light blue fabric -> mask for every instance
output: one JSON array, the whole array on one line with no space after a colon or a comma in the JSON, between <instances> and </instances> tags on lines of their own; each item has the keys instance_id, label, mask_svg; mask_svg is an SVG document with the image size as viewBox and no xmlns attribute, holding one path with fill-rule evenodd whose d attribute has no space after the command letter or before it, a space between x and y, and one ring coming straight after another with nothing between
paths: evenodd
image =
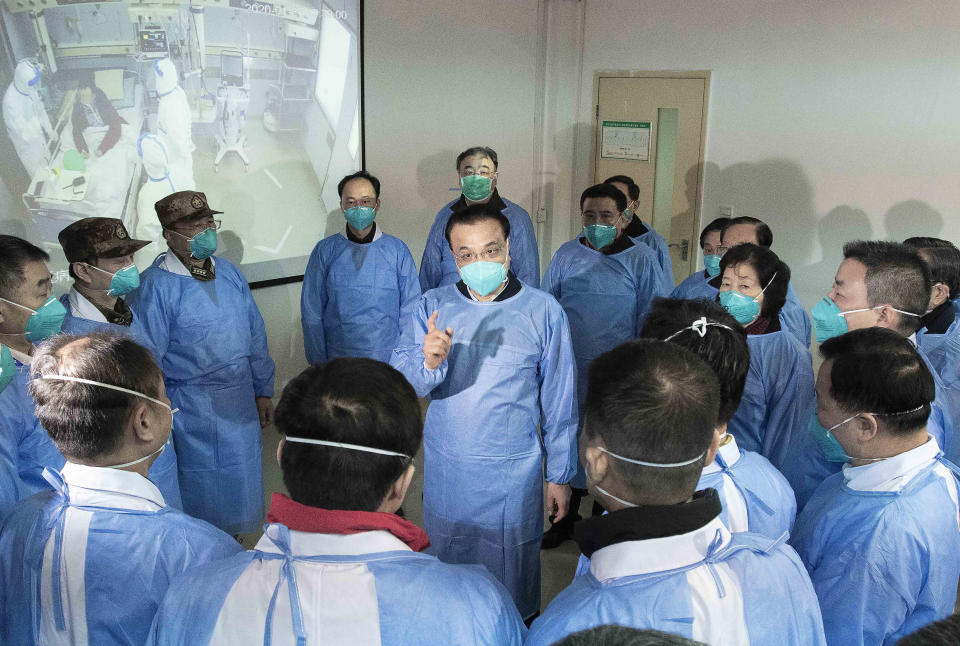
<instances>
[{"instance_id":1,"label":"light blue fabric","mask_svg":"<svg viewBox=\"0 0 960 646\"><path fill-rule=\"evenodd\" d=\"M184 510L191 515L207 521L232 535L256 531L262 519L263 500L262 469L262 437L255 397L273 397L274 364L269 355L264 323L243 274L224 258L216 257L215 280L203 281L166 271L161 267L165 254L161 254L142 275L141 287L130 297L131 305L139 315L149 347L162 366L168 399L180 410L174 432Z\"/></svg>"},{"instance_id":2,"label":"light blue fabric","mask_svg":"<svg viewBox=\"0 0 960 646\"><path fill-rule=\"evenodd\" d=\"M70 306L68 293L59 298L67 312L62 329L63 333L84 336L97 331L106 331L127 335L144 347L150 348L136 312L133 312L133 321L130 326L123 326L105 322L100 322L75 316ZM182 510L183 506L179 484L176 450L172 438L150 467L149 478L158 488L169 506ZM178 415L174 415L174 425L179 424Z\"/></svg>"},{"instance_id":3,"label":"light blue fabric","mask_svg":"<svg viewBox=\"0 0 960 646\"><path fill-rule=\"evenodd\" d=\"M170 507L153 512L83 506L80 510L93 512L87 536L83 583L88 643L100 645L145 643L153 617L170 582L181 573L208 561L226 558L242 550L238 543L213 527ZM41 617L41 578L44 550L52 532L62 531L63 519L71 505L67 486L58 478L58 489L34 495L18 504L0 528L0 608L0 641L6 646L32 646L37 644ZM75 604L81 600L73 597L69 600Z\"/></svg>"},{"instance_id":4,"label":"light blue fabric","mask_svg":"<svg viewBox=\"0 0 960 646\"><path fill-rule=\"evenodd\" d=\"M600 355L639 336L646 315L654 297L667 295L655 252L644 244L636 244L618 253L604 254L583 244L582 235L562 245L555 254L543 278L542 289L554 296L563 308L568 318L578 373L577 389L581 418L586 396L588 372L593 360ZM579 465L577 474L571 483L573 487L586 488L584 468Z\"/></svg>"},{"instance_id":5,"label":"light blue fabric","mask_svg":"<svg viewBox=\"0 0 960 646\"><path fill-rule=\"evenodd\" d=\"M30 378L30 366L16 361L17 376L0 395L0 428L7 438L12 438L16 448L16 466L20 482L19 493L20 499L38 492L48 490L49 486L42 476L43 469L47 467L60 469L65 461L46 431L37 419L35 413L35 404L27 388Z\"/></svg>"},{"instance_id":6,"label":"light blue fabric","mask_svg":"<svg viewBox=\"0 0 960 646\"><path fill-rule=\"evenodd\" d=\"M591 573L576 577L554 600L533 624L525 644L529 646L548 646L572 633L605 624L615 624L643 629L654 629L691 638L695 614L687 574L690 569L703 565L725 564L739 583L743 598L744 619L752 645L781 644L787 646L813 646L825 644L817 599L801 561L790 547L784 544L775 544L767 537L749 533L732 534L730 543L694 565L676 570L621 577L601 582Z\"/></svg>"},{"instance_id":7,"label":"light blue fabric","mask_svg":"<svg viewBox=\"0 0 960 646\"><path fill-rule=\"evenodd\" d=\"M797 512L795 496L786 479L766 458L755 452L739 449L740 457L730 466L718 452L716 462L721 471L702 474L696 490L711 488L716 489L723 505L721 520L730 528L727 516L727 497L738 495L742 497L747 511L748 531L776 539L792 530ZM724 474L730 478L731 483L725 482ZM728 491L732 486L736 491Z\"/></svg>"},{"instance_id":8,"label":"light blue fabric","mask_svg":"<svg viewBox=\"0 0 960 646\"><path fill-rule=\"evenodd\" d=\"M460 198L444 206L438 213L429 232L421 263L419 276L422 292L442 286L454 284L460 280L454 257L445 236L445 229L452 213L452 208ZM507 207L502 212L510 222L510 269L524 284L536 287L540 285L539 253L533 225L529 215L522 207L501 197Z\"/></svg>"},{"instance_id":9,"label":"light blue fabric","mask_svg":"<svg viewBox=\"0 0 960 646\"><path fill-rule=\"evenodd\" d=\"M792 286L789 282L785 303L778 314L781 328L792 333L804 348L809 348L811 337L811 324L809 315L804 308ZM688 276L670 295L673 298L715 300L719 290L708 283L709 279L702 270ZM719 285L719 277L716 280Z\"/></svg>"},{"instance_id":10,"label":"light blue fabric","mask_svg":"<svg viewBox=\"0 0 960 646\"><path fill-rule=\"evenodd\" d=\"M900 492L856 491L847 486L842 473L836 473L822 483L799 516L791 541L806 564L821 604L826 633L830 644L855 645L893 645L902 637L929 623L953 613L960 573L960 531L955 503L951 500L946 481L929 465Z\"/></svg>"},{"instance_id":11,"label":"light blue fabric","mask_svg":"<svg viewBox=\"0 0 960 646\"><path fill-rule=\"evenodd\" d=\"M811 402L815 400L812 360L809 351L797 341L796 337L785 330L747 337L750 350L750 366L740 406L728 425L728 432L734 435L742 450L760 453L779 469L792 459L790 452L791 438L798 433L806 433Z\"/></svg>"},{"instance_id":12,"label":"light blue fabric","mask_svg":"<svg viewBox=\"0 0 960 646\"><path fill-rule=\"evenodd\" d=\"M14 429L9 427L4 419L0 417L0 523L20 498L22 485L17 468L17 456L18 452L17 437ZM15 379L9 384L12 388ZM0 400L0 408L4 404Z\"/></svg>"},{"instance_id":13,"label":"light blue fabric","mask_svg":"<svg viewBox=\"0 0 960 646\"><path fill-rule=\"evenodd\" d=\"M317 561L327 563L364 564L375 578L381 642L385 646L457 644L461 645L520 646L526 631L505 589L482 568L446 564L429 555L408 551L381 552L353 556L297 554L290 548L287 527L274 523L265 530L278 535L281 553L250 551L199 568L180 577L170 588L156 617L148 643L152 646L199 646L209 644L220 611L234 584L246 569L260 560L294 558L299 562ZM272 590L247 590L240 587L233 594L258 595L267 607ZM250 644L261 644L265 626L251 626ZM307 644L323 644L323 639L315 635L305 635ZM301 608L301 612L312 612L310 608Z\"/></svg>"},{"instance_id":14,"label":"light blue fabric","mask_svg":"<svg viewBox=\"0 0 960 646\"><path fill-rule=\"evenodd\" d=\"M407 247L401 240L385 234L366 244L351 242L342 232L325 238L316 245L312 253L305 273L301 297L301 317L307 362L312 364L338 357L364 357L388 362L399 337L402 323L409 319L420 296L420 287L413 259Z\"/></svg>"},{"instance_id":15,"label":"light blue fabric","mask_svg":"<svg viewBox=\"0 0 960 646\"><path fill-rule=\"evenodd\" d=\"M843 463L827 462L808 433L801 432L794 435L788 452L791 458L781 469L796 494L798 510L803 510L816 489L827 477L840 471ZM936 396L931 406L931 413L927 421L927 432L934 437L945 454L952 449L953 443L954 426L949 414L949 409L945 400L946 392L938 375L923 350L918 348L918 352L930 370L935 382ZM807 420L816 411L816 402L815 398L810 402Z\"/></svg>"},{"instance_id":16,"label":"light blue fabric","mask_svg":"<svg viewBox=\"0 0 960 646\"><path fill-rule=\"evenodd\" d=\"M918 332L916 337L918 348L928 361L928 366L934 370L942 385L941 401L954 429L960 428L960 320L955 320L944 334L930 334L925 328ZM960 462L960 443L951 439L945 453L952 463Z\"/></svg>"},{"instance_id":17,"label":"light blue fabric","mask_svg":"<svg viewBox=\"0 0 960 646\"><path fill-rule=\"evenodd\" d=\"M568 483L576 473L576 370L567 318L562 308L551 295L528 286L501 302L478 303L460 293L454 284L425 293L408 323L390 363L406 376L420 397L431 395L424 431L424 525L439 559L450 563L481 563L508 588L524 618L540 610L540 544L543 521L543 460L548 482ZM436 370L425 369L422 347L427 318L437 309L437 328L453 328L453 343L448 359Z\"/></svg>"},{"instance_id":18,"label":"light blue fabric","mask_svg":"<svg viewBox=\"0 0 960 646\"><path fill-rule=\"evenodd\" d=\"M661 234L651 227L647 226L648 232L635 237L631 236L632 240L643 244L655 252L657 264L660 269L662 276L664 290L664 294L668 294L675 288L674 279L674 274L668 244Z\"/></svg>"},{"instance_id":19,"label":"light blue fabric","mask_svg":"<svg viewBox=\"0 0 960 646\"><path fill-rule=\"evenodd\" d=\"M685 279L671 291L669 297L675 299L695 300L700 299L715 300L718 290L708 284L709 278L705 271L696 271Z\"/></svg>"}]
</instances>

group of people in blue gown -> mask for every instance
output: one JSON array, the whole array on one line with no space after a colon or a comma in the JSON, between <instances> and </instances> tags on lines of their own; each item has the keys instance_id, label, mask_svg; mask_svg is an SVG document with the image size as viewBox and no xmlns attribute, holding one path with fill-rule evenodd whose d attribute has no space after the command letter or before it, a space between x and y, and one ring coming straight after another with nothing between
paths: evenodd
<instances>
[{"instance_id":1,"label":"group of people in blue gown","mask_svg":"<svg viewBox=\"0 0 960 646\"><path fill-rule=\"evenodd\" d=\"M18 237L0 236L0 606L0 644L579 644L613 624L663 635L661 643L891 645L952 615L960 579L960 503L952 433L960 421L960 251L946 240L850 241L828 292L807 314L791 284L791 269L774 251L771 227L752 217L715 219L699 235L704 267L676 285L666 240L638 216L640 188L621 174L582 191L580 232L556 251L541 281L539 253L530 216L497 191L498 156L483 146L466 149L454 160L462 195L438 211L418 270L406 243L381 227L381 182L365 170L345 176L338 186L345 228L319 241L310 257L300 297L307 369L287 384L274 410L273 371L264 323L241 271L215 253L220 219L201 191L175 192L154 204L168 249L140 275L132 256L148 242L132 239L119 219L85 217L59 234L74 283L69 293L53 298L47 252ZM571 584L544 609L540 600L541 552L573 539L582 553ZM277 456L287 493L273 493L262 536L247 552L241 542L263 522L262 429L271 424L282 434ZM424 456L422 529L402 517L419 450ZM810 334L819 344L815 370ZM594 509L580 516L587 495Z\"/></svg>"}]
</instances>

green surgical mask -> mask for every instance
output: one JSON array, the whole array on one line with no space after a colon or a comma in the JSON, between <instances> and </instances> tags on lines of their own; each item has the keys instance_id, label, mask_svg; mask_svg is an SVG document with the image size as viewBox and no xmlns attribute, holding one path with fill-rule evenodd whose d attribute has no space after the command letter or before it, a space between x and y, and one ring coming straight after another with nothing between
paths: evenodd
<instances>
[{"instance_id":1,"label":"green surgical mask","mask_svg":"<svg viewBox=\"0 0 960 646\"><path fill-rule=\"evenodd\" d=\"M481 202L490 197L493 191L491 178L480 175L468 175L461 178L461 186L463 195L469 200L475 202Z\"/></svg>"}]
</instances>

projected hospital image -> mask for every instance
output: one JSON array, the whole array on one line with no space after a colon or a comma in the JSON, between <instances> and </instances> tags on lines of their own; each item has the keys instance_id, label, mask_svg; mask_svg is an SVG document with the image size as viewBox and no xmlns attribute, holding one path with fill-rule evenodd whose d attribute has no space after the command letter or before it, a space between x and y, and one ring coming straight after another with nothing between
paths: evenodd
<instances>
[{"instance_id":1,"label":"projected hospital image","mask_svg":"<svg viewBox=\"0 0 960 646\"><path fill-rule=\"evenodd\" d=\"M183 190L203 190L212 208L223 211L218 254L239 265L251 282L302 275L312 246L328 232L328 215L339 216L338 179L362 166L359 0L335 2L316 0L181 0L94 2L67 0L2 0L0 11L0 78L3 124L0 141L0 231L38 242L52 255L58 292L67 288L66 262L56 236L68 224L88 216L120 217L131 236L154 242L136 254L137 264L144 270L165 247L153 204L170 193ZM338 216L330 226L343 224Z\"/></svg>"}]
</instances>

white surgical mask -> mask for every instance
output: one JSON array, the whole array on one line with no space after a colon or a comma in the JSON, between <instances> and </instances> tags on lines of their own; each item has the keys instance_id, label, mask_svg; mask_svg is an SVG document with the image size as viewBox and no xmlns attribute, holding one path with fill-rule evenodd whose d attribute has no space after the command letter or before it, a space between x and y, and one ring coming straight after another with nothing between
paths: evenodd
<instances>
[{"instance_id":1,"label":"white surgical mask","mask_svg":"<svg viewBox=\"0 0 960 646\"><path fill-rule=\"evenodd\" d=\"M658 468L675 468L687 466L700 460L706 455L704 453L685 461L673 463L658 463L643 461L625 457L614 453L602 447L596 447L601 451L616 459L633 464L647 467ZM609 498L629 507L637 507L636 504L622 499L610 493L598 485L593 485L596 490Z\"/></svg>"}]
</instances>

